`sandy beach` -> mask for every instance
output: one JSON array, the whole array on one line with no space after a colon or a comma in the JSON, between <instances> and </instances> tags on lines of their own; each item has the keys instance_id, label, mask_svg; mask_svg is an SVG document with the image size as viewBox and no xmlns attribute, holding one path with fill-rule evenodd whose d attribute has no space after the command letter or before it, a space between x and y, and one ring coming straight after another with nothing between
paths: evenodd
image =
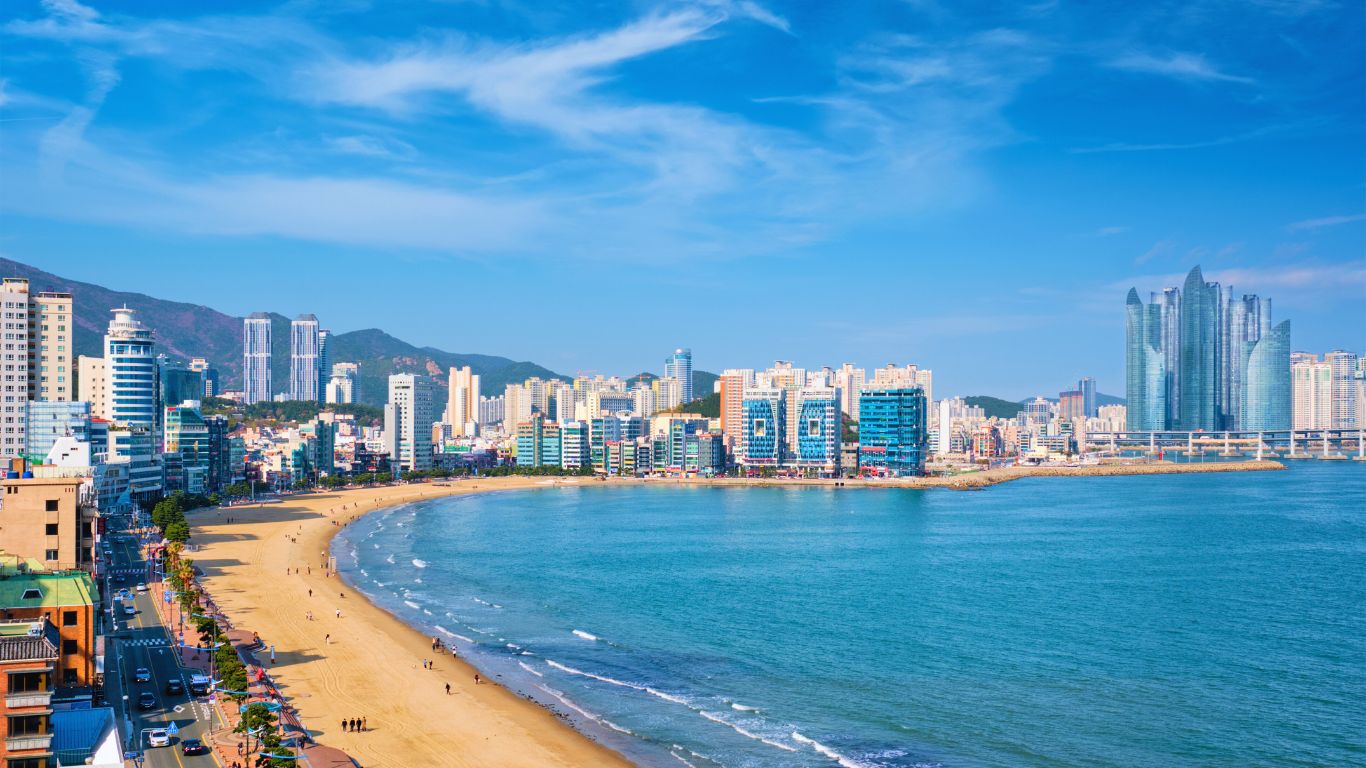
<instances>
[{"instance_id":1,"label":"sandy beach","mask_svg":"<svg viewBox=\"0 0 1366 768\"><path fill-rule=\"evenodd\" d=\"M629 766L627 759L587 738L543 708L492 682L474 685L475 669L449 654L433 655L429 639L354 593L335 575L325 578L320 566L340 523L374 509L423 498L477 491L545 487L547 478L497 478L442 486L427 484L360 489L298 496L261 507L238 506L191 513L196 564L204 571L204 585L237 628L258 632L266 644L275 646L277 662L271 671L316 740L349 752L362 766ZM369 732L342 732L342 718L366 717ZM435 670L424 669L421 660L435 658Z\"/></svg>"},{"instance_id":2,"label":"sandy beach","mask_svg":"<svg viewBox=\"0 0 1366 768\"><path fill-rule=\"evenodd\" d=\"M543 477L505 477L432 484L401 485L307 494L260 506L229 507L191 512L195 563L204 571L203 583L237 628L256 632L277 652L273 675L315 739L346 751L365 766L627 766L629 761L577 731L546 709L494 683L474 684L475 669L448 653L433 655L431 640L349 589L337 575L323 575L331 541L344 524L377 509L426 498L501 490L544 488L558 481ZM1224 463L1121 465L1068 468L1009 467L955 477L847 482L846 488L941 488L970 490L1032 476L1088 476L1278 470L1284 466L1268 460ZM610 485L691 483L730 486L796 485L831 486L834 480L611 480ZM357 734L342 731L342 718L366 717L370 731ZM590 478L571 478L559 482L596 485ZM423 669L423 659L436 659L435 670Z\"/></svg>"}]
</instances>

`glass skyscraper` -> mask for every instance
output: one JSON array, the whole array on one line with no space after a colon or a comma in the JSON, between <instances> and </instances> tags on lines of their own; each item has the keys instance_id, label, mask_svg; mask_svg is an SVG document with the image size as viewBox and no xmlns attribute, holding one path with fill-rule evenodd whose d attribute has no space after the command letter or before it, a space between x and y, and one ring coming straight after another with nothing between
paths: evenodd
<instances>
[{"instance_id":1,"label":"glass skyscraper","mask_svg":"<svg viewBox=\"0 0 1366 768\"><path fill-rule=\"evenodd\" d=\"M690 348L677 348L665 362L664 367L664 377L674 377L680 382L682 390L682 403L692 402L694 396L692 374L692 357Z\"/></svg>"},{"instance_id":2,"label":"glass skyscraper","mask_svg":"<svg viewBox=\"0 0 1366 768\"><path fill-rule=\"evenodd\" d=\"M1126 298L1126 388L1129 429L1136 431L1245 431L1289 427L1269 427L1265 424L1281 423L1280 403L1290 403L1289 358L1277 352L1282 339L1270 339L1265 346L1260 343L1271 334L1271 302L1250 294L1235 299L1231 289L1207 281L1198 266L1190 271L1181 289L1171 288L1152 294L1150 303L1145 306L1134 288ZM1273 370L1272 361L1284 357L1284 371ZM1284 344L1288 348L1289 324L1283 324Z\"/></svg>"},{"instance_id":3,"label":"glass skyscraper","mask_svg":"<svg viewBox=\"0 0 1366 768\"><path fill-rule=\"evenodd\" d=\"M922 387L914 387L863 389L859 399L859 473L865 475L894 476L923 475L928 443L926 395Z\"/></svg>"}]
</instances>

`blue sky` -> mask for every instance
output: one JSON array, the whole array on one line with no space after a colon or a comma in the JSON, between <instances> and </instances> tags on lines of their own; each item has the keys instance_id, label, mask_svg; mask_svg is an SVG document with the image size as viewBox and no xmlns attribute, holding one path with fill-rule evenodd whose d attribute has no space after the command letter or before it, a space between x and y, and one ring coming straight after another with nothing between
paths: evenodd
<instances>
[{"instance_id":1,"label":"blue sky","mask_svg":"<svg viewBox=\"0 0 1366 768\"><path fill-rule=\"evenodd\" d=\"M1350 2L983 3L710 1L689 3L359 2L211 3L5 2L0 29L0 253L63 275L244 314L257 309L315 313L335 331L377 326L418 344L534 360L562 372L656 370L674 345L692 346L697 368L758 367L780 358L806 365L914 363L935 369L937 393L1054 394L1081 375L1097 376L1102 391L1122 394L1123 294L1174 284L1193 264L1242 291L1273 297L1276 319L1291 318L1296 349L1366 348L1366 9Z\"/></svg>"}]
</instances>

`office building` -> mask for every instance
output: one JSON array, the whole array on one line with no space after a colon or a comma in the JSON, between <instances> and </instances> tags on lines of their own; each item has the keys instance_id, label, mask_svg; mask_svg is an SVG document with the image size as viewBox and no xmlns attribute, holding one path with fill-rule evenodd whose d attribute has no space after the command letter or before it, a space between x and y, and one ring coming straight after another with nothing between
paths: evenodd
<instances>
[{"instance_id":1,"label":"office building","mask_svg":"<svg viewBox=\"0 0 1366 768\"><path fill-rule=\"evenodd\" d=\"M289 400L321 402L323 393L320 388L322 355L319 322L315 315L302 313L291 322L290 335L290 369Z\"/></svg>"},{"instance_id":2,"label":"office building","mask_svg":"<svg viewBox=\"0 0 1366 768\"><path fill-rule=\"evenodd\" d=\"M431 426L435 421L433 414L433 393L431 383L424 377L411 374L395 374L388 377L388 401L385 412L385 438L387 447L395 468L402 471L413 471L430 469L432 464Z\"/></svg>"},{"instance_id":3,"label":"office building","mask_svg":"<svg viewBox=\"0 0 1366 768\"><path fill-rule=\"evenodd\" d=\"M756 386L746 389L743 402L743 435L739 462L747 467L762 467L777 468L784 464L788 451L787 428L787 390L781 388Z\"/></svg>"},{"instance_id":4,"label":"office building","mask_svg":"<svg viewBox=\"0 0 1366 768\"><path fill-rule=\"evenodd\" d=\"M1079 389L1059 392L1058 418L1066 421L1083 419L1086 415L1085 404L1085 393Z\"/></svg>"},{"instance_id":5,"label":"office building","mask_svg":"<svg viewBox=\"0 0 1366 768\"><path fill-rule=\"evenodd\" d=\"M82 401L33 401L28 404L26 446L23 454L30 464L44 464L55 443L62 437L71 437L84 442L90 442L92 438L92 422L91 403ZM95 450L99 453L107 452L107 446L101 446Z\"/></svg>"},{"instance_id":6,"label":"office building","mask_svg":"<svg viewBox=\"0 0 1366 768\"><path fill-rule=\"evenodd\" d=\"M1244 368L1246 382L1240 405L1239 428L1248 431L1286 430L1291 428L1292 418L1290 352L1290 322L1286 320L1273 327L1249 347Z\"/></svg>"},{"instance_id":7,"label":"office building","mask_svg":"<svg viewBox=\"0 0 1366 768\"><path fill-rule=\"evenodd\" d=\"M1076 389L1082 393L1083 405L1083 415L1088 418L1098 415L1098 408L1096 384L1095 380L1091 377L1083 377L1078 381L1078 385Z\"/></svg>"},{"instance_id":8,"label":"office building","mask_svg":"<svg viewBox=\"0 0 1366 768\"><path fill-rule=\"evenodd\" d=\"M825 476L838 476L841 465L841 452L842 412L840 392L837 388L824 386L816 387L809 386L797 392L797 437L793 457L798 468Z\"/></svg>"},{"instance_id":9,"label":"office building","mask_svg":"<svg viewBox=\"0 0 1366 768\"><path fill-rule=\"evenodd\" d=\"M200 373L203 379L204 389L200 396L193 399L201 399L220 396L221 391L218 370L211 366L205 357L195 357L190 360L189 370Z\"/></svg>"},{"instance_id":10,"label":"office building","mask_svg":"<svg viewBox=\"0 0 1366 768\"><path fill-rule=\"evenodd\" d=\"M249 405L261 402L269 402L272 398L271 368L272 364L272 322L269 315L257 312L244 319L244 362L243 366L244 386L244 403Z\"/></svg>"},{"instance_id":11,"label":"office building","mask_svg":"<svg viewBox=\"0 0 1366 768\"><path fill-rule=\"evenodd\" d=\"M479 409L481 394L481 378L479 374L475 374L468 365L460 368L454 367L449 368L448 395L445 417L446 421L451 427L453 436L475 435L478 430L477 426L481 420Z\"/></svg>"},{"instance_id":12,"label":"office building","mask_svg":"<svg viewBox=\"0 0 1366 768\"><path fill-rule=\"evenodd\" d=\"M918 386L885 388L865 388L860 397L859 448L859 473L868 476L914 476L923 474L928 445L927 422L927 400L924 390Z\"/></svg>"},{"instance_id":13,"label":"office building","mask_svg":"<svg viewBox=\"0 0 1366 768\"><path fill-rule=\"evenodd\" d=\"M0 284L0 305L3 311L3 353L0 357L0 375L3 379L3 400L0 404L0 463L20 458L25 449L28 403L32 401L47 402L71 401L73 394L73 356L75 327L72 312L72 299L69 293L48 291L31 293L28 279L6 278Z\"/></svg>"},{"instance_id":14,"label":"office building","mask_svg":"<svg viewBox=\"0 0 1366 768\"><path fill-rule=\"evenodd\" d=\"M205 387L203 373L188 366L182 366L172 363L163 356L158 356L159 400L161 407L170 406L189 401L197 402L203 400Z\"/></svg>"},{"instance_id":15,"label":"office building","mask_svg":"<svg viewBox=\"0 0 1366 768\"><path fill-rule=\"evenodd\" d=\"M136 319L134 310L124 307L112 310L114 317L105 336L105 353L103 399L106 411L105 417L110 421L108 461L128 464L129 494L135 502L155 499L162 491L162 470L159 457L161 417L157 379L159 370L155 356L153 332Z\"/></svg>"},{"instance_id":16,"label":"office building","mask_svg":"<svg viewBox=\"0 0 1366 768\"><path fill-rule=\"evenodd\" d=\"M200 410L199 400L188 400L165 408L162 451L166 467L166 493L181 491L192 494L205 494L211 490L210 479L212 460L210 429Z\"/></svg>"},{"instance_id":17,"label":"office building","mask_svg":"<svg viewBox=\"0 0 1366 768\"><path fill-rule=\"evenodd\" d=\"M665 360L663 377L674 379L679 382L680 388L679 395L681 403L690 402L694 399L692 357L691 350L687 348L678 348ZM669 408L675 406L662 406L662 408Z\"/></svg>"},{"instance_id":18,"label":"office building","mask_svg":"<svg viewBox=\"0 0 1366 768\"><path fill-rule=\"evenodd\" d=\"M331 370L325 393L325 402L329 404L353 404L359 401L360 387L360 380L359 367L357 363L342 362L333 364Z\"/></svg>"},{"instance_id":19,"label":"office building","mask_svg":"<svg viewBox=\"0 0 1366 768\"><path fill-rule=\"evenodd\" d=\"M570 421L562 423L560 431L561 444L560 453L560 467L567 469L579 469L591 465L590 444L590 428L588 423L580 421Z\"/></svg>"},{"instance_id":20,"label":"office building","mask_svg":"<svg viewBox=\"0 0 1366 768\"><path fill-rule=\"evenodd\" d=\"M1289 359L1280 352L1288 324L1272 327L1270 302L1251 294L1235 299L1230 289L1205 280L1198 266L1190 271L1182 288L1167 288L1145 305L1132 288L1126 300L1126 388L1129 428L1135 430L1211 431L1264 429L1289 419L1279 406L1290 401L1288 377L1276 368L1283 357L1288 371ZM1273 332L1278 335L1262 347L1259 341ZM1259 364L1251 365L1254 354Z\"/></svg>"}]
</instances>

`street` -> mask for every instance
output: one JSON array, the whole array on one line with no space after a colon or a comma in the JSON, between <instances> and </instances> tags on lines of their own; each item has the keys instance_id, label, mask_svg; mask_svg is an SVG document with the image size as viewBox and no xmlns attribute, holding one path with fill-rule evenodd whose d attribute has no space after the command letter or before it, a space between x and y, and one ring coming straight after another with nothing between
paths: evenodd
<instances>
[{"instance_id":1,"label":"street","mask_svg":"<svg viewBox=\"0 0 1366 768\"><path fill-rule=\"evenodd\" d=\"M206 739L214 713L207 697L192 698L189 694L190 671L181 666L179 653L174 650L171 630L161 623L152 592L136 592L136 584L151 584L158 576L149 572L149 565L141 556L136 535L121 530L112 537L112 564L108 578L108 593L111 597L112 614L106 617L112 624L107 635L105 675L107 699L119 718L126 753L140 752L144 757L143 765L153 768L194 768L220 765L212 754L186 756L181 753L181 742L191 738ZM146 730L173 727L178 729L168 747L148 747ZM124 614L126 602L112 599L121 587L130 591L137 613L133 617ZM138 698L142 692L151 692L156 698L155 707L147 710L139 709ZM150 671L150 682L134 682L134 674L139 667ZM182 693L170 695L165 688L170 680L180 680ZM197 644L198 636L191 630L190 643Z\"/></svg>"}]
</instances>

